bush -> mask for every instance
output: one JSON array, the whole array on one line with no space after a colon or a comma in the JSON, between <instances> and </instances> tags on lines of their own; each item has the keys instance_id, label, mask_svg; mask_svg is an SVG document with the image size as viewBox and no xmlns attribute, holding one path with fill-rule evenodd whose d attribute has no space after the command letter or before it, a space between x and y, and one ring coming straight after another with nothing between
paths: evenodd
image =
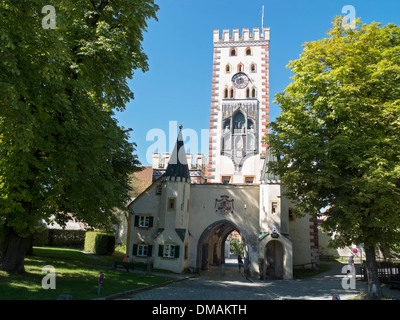
<instances>
[{"instance_id":1,"label":"bush","mask_svg":"<svg viewBox=\"0 0 400 320\"><path fill-rule=\"evenodd\" d=\"M48 243L50 246L69 247L83 247L85 240L85 235L86 231L82 230L73 230L53 229L48 229Z\"/></svg>"},{"instance_id":2,"label":"bush","mask_svg":"<svg viewBox=\"0 0 400 320\"><path fill-rule=\"evenodd\" d=\"M114 235L101 232L86 232L84 251L89 252L95 253L99 255L110 255L114 253L115 247L115 240L116 240Z\"/></svg>"}]
</instances>

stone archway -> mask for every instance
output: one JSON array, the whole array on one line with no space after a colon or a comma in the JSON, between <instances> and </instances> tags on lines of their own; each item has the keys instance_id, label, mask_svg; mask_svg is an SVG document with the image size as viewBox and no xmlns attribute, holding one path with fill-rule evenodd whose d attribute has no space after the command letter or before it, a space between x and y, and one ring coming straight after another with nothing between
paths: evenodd
<instances>
[{"instance_id":1,"label":"stone archway","mask_svg":"<svg viewBox=\"0 0 400 320\"><path fill-rule=\"evenodd\" d=\"M245 246L246 240L238 227L233 223L225 220L221 220L213 223L204 230L200 237L198 242L197 251L196 268L199 270L207 270L211 266L218 266L225 262L225 256L224 252L225 246L225 242L229 234L236 230L241 236L243 241L244 246L244 261L246 261L247 254L246 245ZM245 263L245 270L247 266Z\"/></svg>"},{"instance_id":2,"label":"stone archway","mask_svg":"<svg viewBox=\"0 0 400 320\"><path fill-rule=\"evenodd\" d=\"M278 240L271 240L266 244L264 253L265 269L264 267L265 277L263 278L279 279L283 279L284 273L284 263L283 259L284 253L284 249L282 243Z\"/></svg>"}]
</instances>

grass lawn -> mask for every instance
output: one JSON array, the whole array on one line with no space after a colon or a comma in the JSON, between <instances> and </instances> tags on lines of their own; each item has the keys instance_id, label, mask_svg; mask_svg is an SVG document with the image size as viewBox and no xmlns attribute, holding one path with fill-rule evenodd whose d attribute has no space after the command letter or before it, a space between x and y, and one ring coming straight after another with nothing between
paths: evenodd
<instances>
[{"instance_id":1,"label":"grass lawn","mask_svg":"<svg viewBox=\"0 0 400 320\"><path fill-rule=\"evenodd\" d=\"M308 277L312 277L324 272L329 271L330 268L329 265L320 263L318 270L312 269L294 269L293 271L293 275L294 279L303 279Z\"/></svg>"},{"instance_id":2,"label":"grass lawn","mask_svg":"<svg viewBox=\"0 0 400 320\"><path fill-rule=\"evenodd\" d=\"M113 260L121 260L123 255L117 252L115 256L106 257L106 262L101 261L85 254L78 250L74 249L42 247L34 247L34 255L25 257L25 274L10 274L0 270L0 300L55 300L61 294L71 294L74 300L88 300L98 297L98 280L101 272L104 272L104 278L100 293L100 297L122 292L141 287L165 282L172 279L168 276L163 277L151 275L137 274L109 269ZM42 268L47 265L54 266L56 273L56 289L42 289L42 279L49 273L42 273Z\"/></svg>"}]
</instances>

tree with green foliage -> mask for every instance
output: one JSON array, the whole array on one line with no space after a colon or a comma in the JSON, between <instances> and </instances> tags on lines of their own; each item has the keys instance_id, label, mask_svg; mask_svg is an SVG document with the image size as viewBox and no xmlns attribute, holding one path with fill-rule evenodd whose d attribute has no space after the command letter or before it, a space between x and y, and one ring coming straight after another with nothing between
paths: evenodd
<instances>
[{"instance_id":1,"label":"tree with green foliage","mask_svg":"<svg viewBox=\"0 0 400 320\"><path fill-rule=\"evenodd\" d=\"M156 19L157 6L153 0L89 0L81 1L67 0L47 1L46 5L53 6L55 15L46 10L42 13L43 1L33 0L10 1L2 0L0 4L0 171L0 269L12 272L23 272L25 245L41 219L47 221L54 215L56 222L62 225L69 219L67 213L72 213L75 218L96 228L102 228L112 223L112 212L114 208L123 207L128 199L129 183L128 175L134 171L139 164L135 151L135 144L129 142L129 131L119 126L114 116L114 110L123 111L126 103L134 97L126 81L133 77L135 69L148 70L147 57L141 46L142 32L146 30L148 19ZM50 24L55 28L46 28Z\"/></svg>"},{"instance_id":2,"label":"tree with green foliage","mask_svg":"<svg viewBox=\"0 0 400 320\"><path fill-rule=\"evenodd\" d=\"M234 239L233 237L230 241L230 252L234 254L235 255L242 255L243 253L243 245L239 239Z\"/></svg>"},{"instance_id":3,"label":"tree with green foliage","mask_svg":"<svg viewBox=\"0 0 400 320\"><path fill-rule=\"evenodd\" d=\"M293 72L292 81L283 92L275 96L276 102L282 109L281 114L268 126L273 130L267 136L266 141L274 154L279 155L279 160L270 167L272 171L280 175L288 196L298 202L296 213L307 212L317 217L323 208L330 207L325 214L328 218L321 225L333 238L333 244L339 247L364 243L370 295L382 296L378 278L375 251L378 245L389 246L400 242L400 28L392 23L382 27L379 23L363 24L358 20L355 29L347 29L342 26L342 17L336 17L327 38L305 44L299 59L290 62L288 66Z\"/></svg>"}]
</instances>

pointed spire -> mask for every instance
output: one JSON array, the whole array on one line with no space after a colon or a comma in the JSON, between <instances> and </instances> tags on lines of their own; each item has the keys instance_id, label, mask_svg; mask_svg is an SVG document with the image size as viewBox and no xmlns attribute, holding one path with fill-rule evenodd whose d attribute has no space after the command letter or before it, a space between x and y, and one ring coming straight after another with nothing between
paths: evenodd
<instances>
[{"instance_id":1,"label":"pointed spire","mask_svg":"<svg viewBox=\"0 0 400 320\"><path fill-rule=\"evenodd\" d=\"M181 124L179 127L180 131L178 135L177 141L174 148L169 161L164 177L165 180L178 181L190 182L190 178L189 169L187 162L185 149L183 141L182 130L183 126Z\"/></svg>"},{"instance_id":2,"label":"pointed spire","mask_svg":"<svg viewBox=\"0 0 400 320\"><path fill-rule=\"evenodd\" d=\"M274 174L271 172L269 172L270 164L271 163L279 160L278 159L268 148L267 152L267 156L264 162L263 168L261 174L261 183L280 183L280 179L279 175Z\"/></svg>"}]
</instances>

